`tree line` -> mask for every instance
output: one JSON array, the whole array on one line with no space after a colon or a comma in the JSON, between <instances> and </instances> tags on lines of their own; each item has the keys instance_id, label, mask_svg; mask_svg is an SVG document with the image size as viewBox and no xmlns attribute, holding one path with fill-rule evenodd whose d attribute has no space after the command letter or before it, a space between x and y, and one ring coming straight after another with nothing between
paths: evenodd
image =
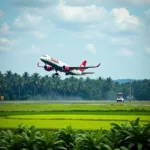
<instances>
[{"instance_id":1,"label":"tree line","mask_svg":"<svg viewBox=\"0 0 150 150\"><path fill-rule=\"evenodd\" d=\"M28 72L24 72L22 75L16 74L18 73L13 73L9 70L4 73L4 74L0 72L0 95L4 95L5 96L5 100L16 100L41 99L66 99L99 100L115 100L116 98L116 93L121 92L123 93L125 99L130 99L130 96L131 97L136 100L150 100L150 79L138 80L133 81L132 83L130 82L119 84L119 82L115 81L114 81L109 77L105 79L99 77L96 79L92 79L88 77L84 79L85 78L79 77L81 78L77 78L73 76L69 76L65 79L61 79L61 76L54 76L56 75L47 76L49 75L41 76L37 73L34 73L30 76Z\"/></svg>"}]
</instances>

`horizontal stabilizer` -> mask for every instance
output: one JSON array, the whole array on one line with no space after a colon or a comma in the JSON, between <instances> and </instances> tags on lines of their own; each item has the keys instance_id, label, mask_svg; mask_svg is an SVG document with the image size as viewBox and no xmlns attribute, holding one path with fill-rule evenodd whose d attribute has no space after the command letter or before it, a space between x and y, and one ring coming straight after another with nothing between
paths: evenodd
<instances>
[{"instance_id":1,"label":"horizontal stabilizer","mask_svg":"<svg viewBox=\"0 0 150 150\"><path fill-rule=\"evenodd\" d=\"M94 72L84 72L81 74L94 74Z\"/></svg>"}]
</instances>

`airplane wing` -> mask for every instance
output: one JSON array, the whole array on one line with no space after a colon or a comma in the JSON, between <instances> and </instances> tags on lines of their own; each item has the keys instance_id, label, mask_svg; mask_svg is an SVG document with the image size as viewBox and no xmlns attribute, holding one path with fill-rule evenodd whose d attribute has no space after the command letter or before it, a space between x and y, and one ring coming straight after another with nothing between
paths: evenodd
<instances>
[{"instance_id":1,"label":"airplane wing","mask_svg":"<svg viewBox=\"0 0 150 150\"><path fill-rule=\"evenodd\" d=\"M70 70L77 69L85 69L83 70L91 68L96 68L100 66L100 64L96 65L98 66L87 66L83 67L77 66L79 67L69 67Z\"/></svg>"}]
</instances>

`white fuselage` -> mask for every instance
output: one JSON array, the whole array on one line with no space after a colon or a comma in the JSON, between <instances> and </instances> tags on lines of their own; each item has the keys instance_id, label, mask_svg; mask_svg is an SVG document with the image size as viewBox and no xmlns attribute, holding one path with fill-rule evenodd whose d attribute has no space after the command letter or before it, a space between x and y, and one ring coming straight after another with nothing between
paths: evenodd
<instances>
[{"instance_id":1,"label":"white fuselage","mask_svg":"<svg viewBox=\"0 0 150 150\"><path fill-rule=\"evenodd\" d=\"M76 75L82 75L82 72L80 70L76 70L76 69L66 72L63 68L63 66L71 67L71 66L54 58L50 56L47 55L45 56L40 57L41 61L42 61L46 64L50 65L51 66L57 71L57 70L61 72L65 72L69 74Z\"/></svg>"}]
</instances>

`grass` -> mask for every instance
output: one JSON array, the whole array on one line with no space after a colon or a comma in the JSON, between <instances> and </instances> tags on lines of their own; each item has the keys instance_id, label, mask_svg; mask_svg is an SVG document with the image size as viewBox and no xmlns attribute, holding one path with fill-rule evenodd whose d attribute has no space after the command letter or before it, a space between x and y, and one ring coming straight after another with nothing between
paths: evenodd
<instances>
[{"instance_id":1,"label":"grass","mask_svg":"<svg viewBox=\"0 0 150 150\"><path fill-rule=\"evenodd\" d=\"M0 116L9 116L16 115L14 116L19 115L123 115L127 116L132 115L140 116L142 115L146 116L150 116L150 111L146 112L148 111L140 112L142 111L135 112L131 111L133 112L127 111L101 111L103 112L99 111L57 111L59 112L51 111L47 112L43 111L42 112L26 111L18 112L20 111L14 112L8 111L10 112L0 112Z\"/></svg>"},{"instance_id":2,"label":"grass","mask_svg":"<svg viewBox=\"0 0 150 150\"><path fill-rule=\"evenodd\" d=\"M11 119L15 119L32 120L83 120L100 121L121 121L134 120L138 117L135 115L128 115L130 116L122 115L124 116L120 115L71 115L67 114L69 115L25 115L9 116L6 118ZM141 115L140 118L141 121L150 121L150 116L145 116Z\"/></svg>"},{"instance_id":3,"label":"grass","mask_svg":"<svg viewBox=\"0 0 150 150\"><path fill-rule=\"evenodd\" d=\"M53 129L64 128L70 125L75 129L84 129L93 130L102 128L105 129L109 129L111 127L110 123L114 122L118 124L123 124L126 122L124 121L94 121L78 120L41 120L21 120L7 119L1 118L0 120L1 122L0 127L1 129L10 128L16 128L18 124L22 124L21 123L25 126L29 126L33 125L40 129ZM145 122L141 122L140 124L145 124Z\"/></svg>"},{"instance_id":4,"label":"grass","mask_svg":"<svg viewBox=\"0 0 150 150\"><path fill-rule=\"evenodd\" d=\"M146 102L141 103L136 103L130 102L132 103L127 102L125 103L113 103L107 104L109 103L95 104L4 104L0 105L0 111L19 111L17 112L24 111L35 111L39 112L44 111L150 111L150 103Z\"/></svg>"},{"instance_id":5,"label":"grass","mask_svg":"<svg viewBox=\"0 0 150 150\"><path fill-rule=\"evenodd\" d=\"M99 102L98 104L94 103L90 104L38 104L1 104L0 107L0 128L16 128L18 124L23 123L23 125L25 125L29 126L34 125L38 128L43 129L56 129L66 127L70 125L74 128L77 129L98 129L102 128L104 129L108 129L111 127L110 123L113 123L122 124L130 120L134 120L138 117L140 117L140 121L142 125L150 121L150 102L136 102L114 103L109 103Z\"/></svg>"}]
</instances>

